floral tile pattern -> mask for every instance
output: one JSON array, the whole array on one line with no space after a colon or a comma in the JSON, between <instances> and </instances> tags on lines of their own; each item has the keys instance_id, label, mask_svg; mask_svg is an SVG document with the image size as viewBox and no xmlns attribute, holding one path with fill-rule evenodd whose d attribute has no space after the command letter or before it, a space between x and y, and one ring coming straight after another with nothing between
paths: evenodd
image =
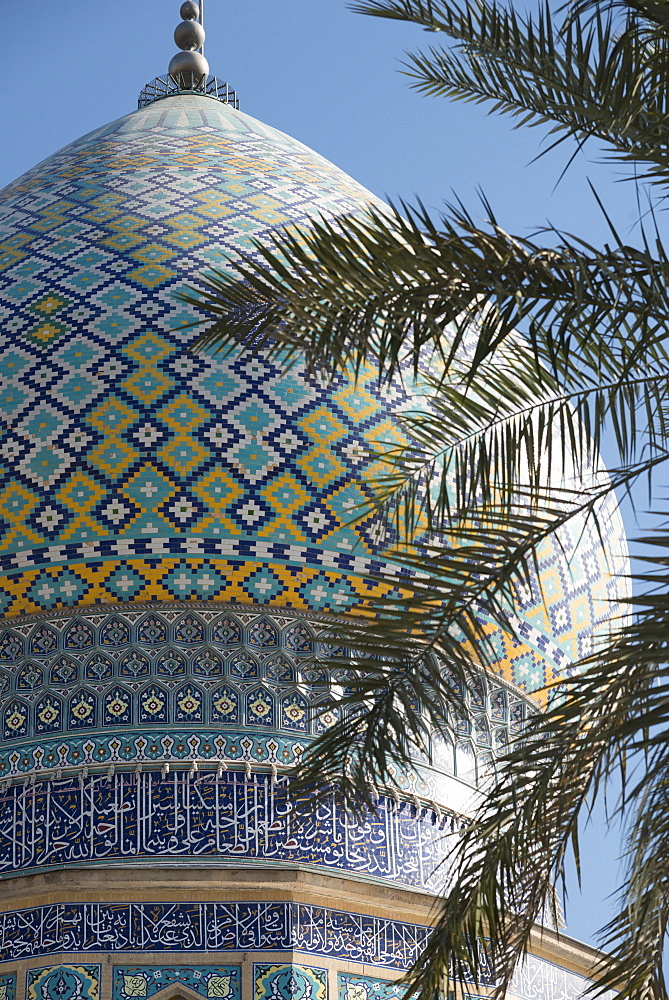
<instances>
[{"instance_id":1,"label":"floral tile pattern","mask_svg":"<svg viewBox=\"0 0 669 1000\"><path fill-rule=\"evenodd\" d=\"M187 967L173 966L114 967L112 1000L139 1000L150 997L173 984L183 984L209 1000L241 1000L241 970L238 965L218 966L197 965Z\"/></svg>"}]
</instances>

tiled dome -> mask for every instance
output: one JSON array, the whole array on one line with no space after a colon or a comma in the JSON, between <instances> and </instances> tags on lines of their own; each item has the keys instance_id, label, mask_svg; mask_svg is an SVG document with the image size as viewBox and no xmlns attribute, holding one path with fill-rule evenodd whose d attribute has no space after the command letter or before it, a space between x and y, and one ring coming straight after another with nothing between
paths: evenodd
<instances>
[{"instance_id":1,"label":"tiled dome","mask_svg":"<svg viewBox=\"0 0 669 1000\"><path fill-rule=\"evenodd\" d=\"M215 356L190 351L199 317L177 298L199 275L281 226L358 209L373 199L367 191L306 147L213 99L192 94L162 99L66 147L0 192L0 462L0 876L11 888L0 911L0 992L14 1000L19 959L27 996L150 997L294 998L346 995L401 997L387 981L406 969L426 944L433 896L443 878L444 837L456 832L482 770L536 708L527 695L559 675L586 649L617 590L604 556L625 551L615 507L604 520L608 551L595 533L574 533L541 553L542 585L524 595L515 639L489 624L501 678L480 677L470 693L471 714L435 745L434 758L400 774L365 817L352 817L333 797L322 803L289 788L284 775L333 717L310 711L326 694L329 677L318 660L333 613L345 614L385 592L368 575L382 564L375 523L350 524L364 493L358 473L366 442L392 436L394 409L405 402L400 389L380 392L373 379L327 387L261 357Z\"/></svg>"},{"instance_id":2,"label":"tiled dome","mask_svg":"<svg viewBox=\"0 0 669 1000\"><path fill-rule=\"evenodd\" d=\"M360 208L373 197L337 168L296 141L217 101L189 94L158 101L76 141L11 184L0 194L0 321L2 325L1 392L3 482L0 491L0 602L5 617L93 606L184 601L214 601L322 613L347 611L374 592L365 576L375 565L374 524L349 525L363 494L355 476L363 441L392 434L392 400L372 382L326 388L259 356L252 361L189 352L195 315L176 295L207 268L224 266L226 256L279 226ZM522 643L499 634L499 672L527 691L538 688L584 650L615 589L605 568L600 539L593 533L580 539L572 561L548 545L543 562L547 618L539 592L528 595L520 623ZM621 524L614 514L608 530L618 536Z\"/></svg>"},{"instance_id":3,"label":"tiled dome","mask_svg":"<svg viewBox=\"0 0 669 1000\"><path fill-rule=\"evenodd\" d=\"M203 97L173 97L127 117L76 142L6 188L1 200L2 299L4 341L2 411L7 430L2 444L6 476L2 496L3 607L7 615L86 604L200 598L286 605L318 611L345 607L367 588L360 578L372 550L363 530L344 527L361 492L352 482L362 435L388 418L384 401L370 387L327 391L260 358L250 363L188 354L194 316L175 296L206 267L222 266L226 255L283 224L303 222L312 214L350 211L371 197L344 174L296 142L219 103Z\"/></svg>"}]
</instances>

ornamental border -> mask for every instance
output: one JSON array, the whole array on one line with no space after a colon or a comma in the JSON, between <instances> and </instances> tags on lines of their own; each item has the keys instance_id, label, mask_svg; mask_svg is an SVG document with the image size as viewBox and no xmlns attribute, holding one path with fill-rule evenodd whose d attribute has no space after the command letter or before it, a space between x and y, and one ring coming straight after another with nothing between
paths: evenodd
<instances>
[{"instance_id":1,"label":"ornamental border","mask_svg":"<svg viewBox=\"0 0 669 1000\"><path fill-rule=\"evenodd\" d=\"M173 538L167 537L110 539L103 539L98 542L57 545L22 552L0 555L0 572L9 574L80 561L105 561L119 558L172 556L237 558L252 561L276 561L287 566L307 566L359 576L363 579L375 578L378 583L401 585L402 581L412 581L412 573L400 565L382 560L283 543L240 539L219 540L210 538L185 536ZM536 645L542 656L551 659L558 670L568 668L572 661L554 640L517 615L509 615L509 624L517 631L519 638ZM73 610L87 605L72 605ZM3 619L8 622L21 616ZM363 599L358 606L366 604Z\"/></svg>"},{"instance_id":2,"label":"ornamental border","mask_svg":"<svg viewBox=\"0 0 669 1000\"><path fill-rule=\"evenodd\" d=\"M87 763L16 773L0 778L0 798L14 787L23 786L24 790L36 791L39 785L76 781L81 789L88 779L101 778L111 782L117 774L134 775L136 781L144 774L159 774L164 778L171 774L179 774L196 779L222 779L226 773L243 773L247 782L257 781L258 777L269 776L272 785L289 784L293 768L297 762L297 756L291 765L274 759L260 760L245 755L234 759L216 757L202 758L195 756L157 760L145 759L141 761L119 759L101 764ZM428 785L423 775L412 772L395 776L396 784L379 784L375 786L375 796L384 798L398 810L405 804L415 809L418 818L423 812L432 813L436 822L446 818L456 823L464 821L464 814L437 800L438 792L434 785ZM464 782L456 776L437 773L437 776Z\"/></svg>"},{"instance_id":3,"label":"ornamental border","mask_svg":"<svg viewBox=\"0 0 669 1000\"><path fill-rule=\"evenodd\" d=\"M210 611L240 615L283 617L303 620L312 625L321 624L325 627L332 622L344 624L357 616L351 611L345 614L329 611L325 612L279 605L261 605L230 601L176 599L172 601L164 600L85 605L79 604L71 607L33 612L12 616L0 616L0 631L52 620L107 616L115 614L161 612L165 611L186 612ZM510 623L518 629L519 637L529 642L548 643L551 655L555 654L556 664L561 665L569 659L554 641L523 620L510 616ZM494 682L510 692L533 710L537 711L536 694L527 692L499 674L493 674Z\"/></svg>"},{"instance_id":4,"label":"ornamental border","mask_svg":"<svg viewBox=\"0 0 669 1000\"><path fill-rule=\"evenodd\" d=\"M252 560L277 560L288 564L307 565L364 576L375 575L384 572L388 574L388 581L411 580L413 573L401 566L382 559L366 558L346 553L287 543L248 539L219 539L202 536L156 536L139 538L109 538L88 542L54 545L0 555L0 572L8 573L83 561L94 561L141 556L152 558L172 555L232 558L242 558Z\"/></svg>"},{"instance_id":5,"label":"ornamental border","mask_svg":"<svg viewBox=\"0 0 669 1000\"><path fill-rule=\"evenodd\" d=\"M418 958L428 939L431 928L425 925L297 902L247 901L224 902L176 903L172 902L60 903L0 913L0 963L67 953L75 954L157 952L300 952L404 971ZM169 940L161 939L161 927L170 927Z\"/></svg>"}]
</instances>

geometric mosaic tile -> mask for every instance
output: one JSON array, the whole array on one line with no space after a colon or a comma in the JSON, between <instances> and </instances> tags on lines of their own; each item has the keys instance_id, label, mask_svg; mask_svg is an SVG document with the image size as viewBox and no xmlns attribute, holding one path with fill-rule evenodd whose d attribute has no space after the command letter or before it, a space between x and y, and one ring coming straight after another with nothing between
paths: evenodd
<instances>
[{"instance_id":1,"label":"geometric mosaic tile","mask_svg":"<svg viewBox=\"0 0 669 1000\"><path fill-rule=\"evenodd\" d=\"M270 729L282 736L310 736L322 731L325 721L314 709L327 692L327 677L312 660L323 649L318 636L327 625L290 614L264 614L252 608L222 607L213 602L209 605L137 609L95 610L77 615L43 618L0 630L0 718L7 747L0 748L0 774L4 772L3 753L28 739L62 736L147 726L206 727L244 727L251 733ZM460 721L457 729L458 741L471 743L472 753L503 748L527 718L527 702L488 677L471 693L472 722ZM131 583L130 568L124 576ZM125 579L119 570L116 581Z\"/></svg>"},{"instance_id":2,"label":"geometric mosaic tile","mask_svg":"<svg viewBox=\"0 0 669 1000\"><path fill-rule=\"evenodd\" d=\"M73 965L60 965L56 966L29 970L26 975L26 1000L82 1000L98 1000L99 994L100 965L77 966Z\"/></svg>"},{"instance_id":3,"label":"geometric mosaic tile","mask_svg":"<svg viewBox=\"0 0 669 1000\"><path fill-rule=\"evenodd\" d=\"M239 966L203 966L198 965L187 967L164 967L143 966L134 968L122 967L113 968L113 1000L132 1000L149 997L173 984L183 984L209 1000L241 1000L241 970Z\"/></svg>"},{"instance_id":4,"label":"geometric mosaic tile","mask_svg":"<svg viewBox=\"0 0 669 1000\"><path fill-rule=\"evenodd\" d=\"M254 1000L269 1000L273 998L280 1000L327 1000L327 970L293 964L279 965L254 964Z\"/></svg>"},{"instance_id":5,"label":"geometric mosaic tile","mask_svg":"<svg viewBox=\"0 0 669 1000\"><path fill-rule=\"evenodd\" d=\"M197 315L177 297L203 270L287 225L356 210L374 198L334 166L287 137L206 98L174 97L127 116L74 142L0 192L0 244L10 251L0 258L0 324L12 334L0 355L0 410L8 429L0 434L5 474L0 482L0 614L12 615L122 601L222 600L323 611L351 610L365 598L382 598L393 586L369 588L366 576L384 545L373 522L349 523L368 497L361 476L368 449L396 435L395 410L408 404L409 393L399 386L379 387L371 371L362 371L355 386L338 379L331 387L309 376L298 363L288 371L275 359L191 353ZM559 545L547 542L538 558L548 608L535 585L519 597L520 619L562 650L567 662L587 651L598 622L612 610L624 572L624 544L614 508L601 518L611 566L597 531L569 529ZM529 691L553 678L526 661L515 670L504 649L500 670ZM268 557L261 546L284 546ZM184 551L197 538L196 551Z\"/></svg>"}]
</instances>

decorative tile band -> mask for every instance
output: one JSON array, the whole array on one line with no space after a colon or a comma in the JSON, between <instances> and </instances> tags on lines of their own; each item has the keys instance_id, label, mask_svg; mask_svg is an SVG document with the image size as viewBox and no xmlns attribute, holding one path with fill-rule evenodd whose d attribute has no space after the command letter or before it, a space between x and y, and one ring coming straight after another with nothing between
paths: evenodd
<instances>
[{"instance_id":1,"label":"decorative tile band","mask_svg":"<svg viewBox=\"0 0 669 1000\"><path fill-rule=\"evenodd\" d=\"M149 998L172 984L184 985L209 1000L241 1000L241 967L237 965L216 966L198 965L186 967L173 967L165 966L115 967L113 971L113 985L112 1000L135 1000L135 998Z\"/></svg>"},{"instance_id":2,"label":"decorative tile band","mask_svg":"<svg viewBox=\"0 0 669 1000\"><path fill-rule=\"evenodd\" d=\"M351 610L347 595L355 594L360 602L373 599L378 609L394 589L383 584L370 589L368 579L303 566L298 569L268 563L233 561L216 566L204 559L166 557L160 560L128 559L112 563L76 564L65 570L49 568L40 573L36 570L0 579L0 612L5 597L12 615L32 614L36 607L27 594L35 589L53 596L50 608L94 609L96 605L107 605L129 595L125 587L131 581L142 604L177 602L191 596L194 604L201 593L195 582L206 581L209 595L222 604L247 605L255 600L264 609L279 613L307 613L315 607L321 612L340 613ZM516 621L516 637L482 618L482 622L499 653L492 670L524 691L535 691L563 676L573 662L544 632L520 620ZM121 580L124 586L116 589L107 586L111 578ZM303 599L307 589L311 595L309 600Z\"/></svg>"},{"instance_id":3,"label":"decorative tile band","mask_svg":"<svg viewBox=\"0 0 669 1000\"><path fill-rule=\"evenodd\" d=\"M592 984L591 980L561 966L529 954L516 971L507 992L525 1000L579 1000L587 994ZM616 995L614 990L596 994L603 1000L612 1000ZM472 994L465 993L463 1000L473 999Z\"/></svg>"},{"instance_id":4,"label":"decorative tile band","mask_svg":"<svg viewBox=\"0 0 669 1000\"><path fill-rule=\"evenodd\" d=\"M358 556L351 553L323 550L313 547L250 539L198 537L154 537L120 539L111 537L86 543L57 545L0 555L0 571L9 573L41 566L51 566L79 561L115 559L135 556L150 557L175 555L198 556L219 556L235 559L266 560L296 564L299 568L306 564L365 576L380 574L398 580L409 576L408 572L391 563Z\"/></svg>"},{"instance_id":5,"label":"decorative tile band","mask_svg":"<svg viewBox=\"0 0 669 1000\"><path fill-rule=\"evenodd\" d=\"M357 608L381 607L388 598L400 595L393 583L378 582L372 585L368 578L311 565L237 557L206 558L195 556L178 556L167 553L162 556L134 556L103 558L90 562L74 561L63 567L35 568L0 576L0 611L7 617L36 613L43 608L50 610L108 605L133 597L142 603L204 598L243 605L253 602L279 612L289 610L339 613Z\"/></svg>"},{"instance_id":6,"label":"decorative tile band","mask_svg":"<svg viewBox=\"0 0 669 1000\"><path fill-rule=\"evenodd\" d=\"M0 751L0 791L4 782L70 779L78 780L94 770L109 775L123 769L142 770L158 765L163 769L202 768L220 770L241 765L247 772L257 767L271 770L291 767L301 759L309 743L304 739L267 735L256 735L243 731L173 731L156 730L138 735L89 736L42 742ZM405 772L397 770L394 775L394 783L402 794L440 802L445 772L454 774L471 785L487 763L482 754L477 758L466 741L451 746L452 766L448 766L446 744L439 748L441 772L422 764Z\"/></svg>"},{"instance_id":7,"label":"decorative tile band","mask_svg":"<svg viewBox=\"0 0 669 1000\"><path fill-rule=\"evenodd\" d=\"M0 962L51 955L61 951L88 953L211 951L295 951L381 967L397 975L409 967L427 943L429 927L297 903L258 902L230 903L172 904L165 903L61 904L0 914ZM113 1000L152 995L170 983L181 981L206 997L223 997L238 1000L236 966L195 966L186 968L166 966L115 969ZM524 1000L577 1000L589 985L589 979L531 954L512 980L510 992ZM396 983L346 972L338 974L339 1000L401 1000L404 988ZM0 996L15 1000L15 976L0 975ZM92 980L100 967L71 965L63 968L84 970ZM123 983L123 977L143 976L144 982ZM64 967L52 967L47 970L30 970L29 976L38 975ZM480 985L493 986L493 977L487 972ZM612 1000L614 994L609 990L603 1000Z\"/></svg>"},{"instance_id":8,"label":"decorative tile band","mask_svg":"<svg viewBox=\"0 0 669 1000\"><path fill-rule=\"evenodd\" d=\"M26 1000L99 1000L100 965L60 965L28 970L26 977Z\"/></svg>"},{"instance_id":9,"label":"decorative tile band","mask_svg":"<svg viewBox=\"0 0 669 1000\"><path fill-rule=\"evenodd\" d=\"M172 608L110 609L15 623L0 632L0 716L3 743L20 743L32 737L47 740L61 733L71 736L107 729L152 728L165 725L179 729L190 726L244 728L256 733L272 731L289 738L315 736L335 720L335 712L318 716L312 709L327 696L329 681L345 682L345 657L340 670L326 671L317 657L344 653L329 642L326 623L291 614L270 614L242 608L200 607L189 611L183 603ZM455 737L470 744L470 753L486 753L505 745L512 734L520 730L528 710L527 701L504 686L482 676L471 693L472 722L454 722ZM453 771L452 755L444 770Z\"/></svg>"},{"instance_id":10,"label":"decorative tile band","mask_svg":"<svg viewBox=\"0 0 669 1000\"><path fill-rule=\"evenodd\" d=\"M322 566L329 571L337 569L365 577L371 574L387 573L388 578L401 578L403 570L393 564L367 559L347 553L323 552L319 549L244 539L220 541L214 538L109 539L83 546L58 546L7 556L0 556L0 570L10 571L12 566L3 566L3 560L18 560L23 565L14 567L16 569L45 564L51 567L59 561L69 562L96 555L102 560L123 556L125 564L132 556L175 555L195 556L214 553L214 548L227 558L269 559L294 563L296 569L302 569L306 565ZM557 670L564 670L569 666L570 658L558 644L543 632L522 619L513 617L512 623L519 638L536 647L544 657L550 659ZM247 588L246 599L251 601L266 595L267 586L253 579ZM166 599L182 600L189 595L191 588L184 584L166 594ZM128 587L132 588L133 580L128 576L127 585L111 597L128 596ZM219 592L210 594L222 603L226 587L221 578ZM338 601L333 597L335 610L345 611L346 601ZM84 595L75 587L73 593L76 605ZM216 574L211 579L212 587L218 580L218 572L213 564L209 568ZM196 563L204 571L209 565L197 559ZM329 610L331 602L323 602L323 610ZM280 615L282 609L274 607L271 612ZM69 602L56 599L53 606ZM261 590L253 589L257 582ZM310 609L306 606L296 611ZM201 603L194 600L193 605Z\"/></svg>"},{"instance_id":11,"label":"decorative tile band","mask_svg":"<svg viewBox=\"0 0 669 1000\"><path fill-rule=\"evenodd\" d=\"M293 951L373 965L395 970L405 970L413 963L427 943L429 928L423 925L293 902L245 902L220 903L72 903L56 904L0 914L0 962L8 962L60 953L188 952Z\"/></svg>"},{"instance_id":12,"label":"decorative tile band","mask_svg":"<svg viewBox=\"0 0 669 1000\"><path fill-rule=\"evenodd\" d=\"M49 781L13 786L0 796L0 874L9 877L71 866L146 863L169 865L186 860L191 864L231 867L254 865L305 865L432 892L440 890L446 872L441 865L454 827L454 817L438 815L420 805L381 797L376 808L359 822L330 800L315 808L310 794L289 795L286 781L255 772L249 780L240 772L197 774L184 771L163 776L160 772L117 773L110 777L92 775L79 780Z\"/></svg>"},{"instance_id":13,"label":"decorative tile band","mask_svg":"<svg viewBox=\"0 0 669 1000\"><path fill-rule=\"evenodd\" d=\"M179 732L156 729L145 733L135 734L89 735L47 740L0 750L0 780L17 778L41 780L44 776L54 778L57 772L97 767L130 768L167 764L179 766L194 761L215 765L219 762L261 765L291 766L299 759L308 745L307 741L298 737L288 738L270 735L257 735L242 731L203 731L184 730ZM420 787L408 787L407 791L421 793Z\"/></svg>"},{"instance_id":14,"label":"decorative tile band","mask_svg":"<svg viewBox=\"0 0 669 1000\"><path fill-rule=\"evenodd\" d=\"M104 552L93 563L73 561L65 568L30 569L0 579L0 609L12 615L34 612L39 606L57 608L103 605L134 596L143 603L178 601L199 598L204 590L218 603L266 605L273 613L313 611L343 613L374 601L377 608L388 598L400 594L396 566L384 581L371 583L368 576L337 568L339 563L364 561L355 556L304 549L302 562L261 561L259 551L254 559L251 550L290 549L297 560L298 547L244 541L226 546L232 550L222 563L190 554L177 559L172 552L189 547L185 544L207 539L131 539L121 547L128 552L123 560ZM494 670L524 690L537 688L565 674L573 660L544 632L523 620L514 618L515 637L482 618L499 653ZM146 548L151 541L164 543L161 558L135 554L135 549ZM383 564L367 560L369 572L379 571ZM121 544L113 539L109 544L116 548Z\"/></svg>"},{"instance_id":15,"label":"decorative tile band","mask_svg":"<svg viewBox=\"0 0 669 1000\"><path fill-rule=\"evenodd\" d=\"M327 970L292 963L282 965L254 964L254 1000L327 1000L328 992L327 988L328 980Z\"/></svg>"}]
</instances>

